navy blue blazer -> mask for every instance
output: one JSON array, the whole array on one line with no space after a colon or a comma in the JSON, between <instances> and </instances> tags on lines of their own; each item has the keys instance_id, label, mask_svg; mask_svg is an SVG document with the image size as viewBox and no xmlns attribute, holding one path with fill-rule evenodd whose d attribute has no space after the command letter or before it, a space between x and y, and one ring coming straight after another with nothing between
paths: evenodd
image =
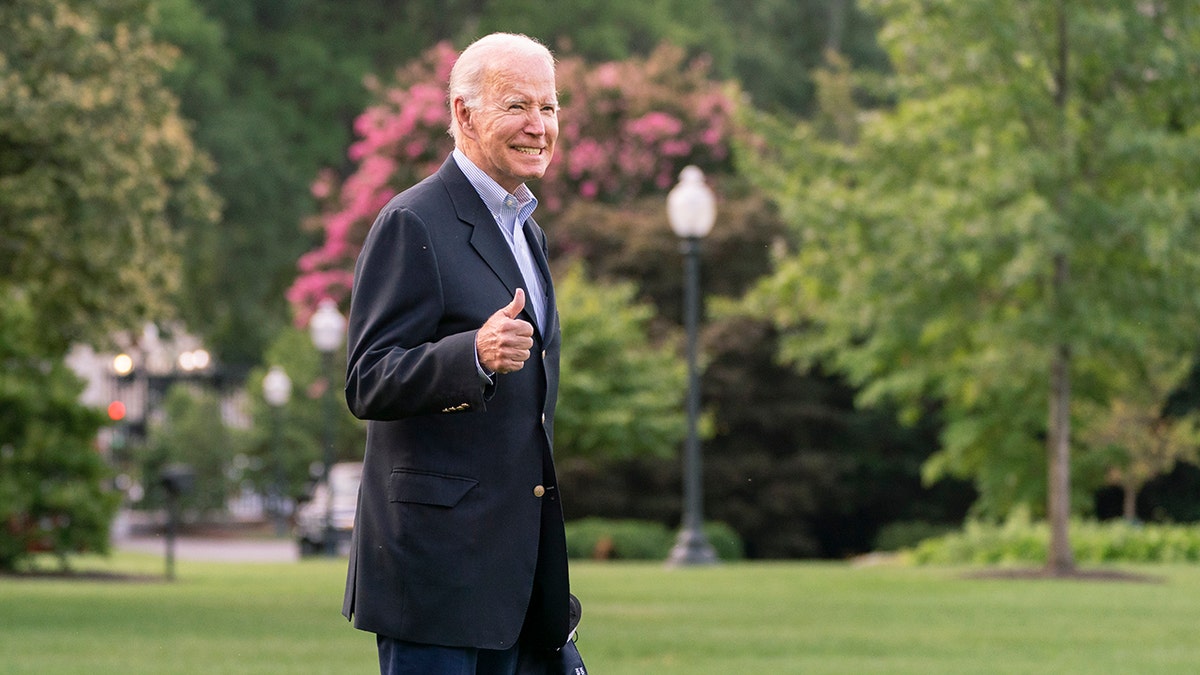
<instances>
[{"instance_id":1,"label":"navy blue blazer","mask_svg":"<svg viewBox=\"0 0 1200 675\"><path fill-rule=\"evenodd\" d=\"M525 625L525 641L553 649L566 641L569 588L563 522L552 457L552 431L558 387L560 332L543 231L530 219L524 226L546 290L546 326L536 328L531 356L519 372L494 376L494 384L483 386L474 355L476 331L525 284L516 261L491 213L451 156L437 173L393 198L380 212L357 259L348 327L346 397L351 412L368 423L363 475L342 612L357 628L403 640L447 646L504 649L513 645ZM528 304L523 318L536 325Z\"/></svg>"}]
</instances>

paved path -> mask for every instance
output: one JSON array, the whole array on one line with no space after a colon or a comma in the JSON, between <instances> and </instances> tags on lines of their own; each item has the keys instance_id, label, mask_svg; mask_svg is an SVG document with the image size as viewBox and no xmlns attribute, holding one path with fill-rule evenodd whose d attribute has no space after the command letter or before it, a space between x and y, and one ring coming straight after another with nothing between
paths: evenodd
<instances>
[{"instance_id":1,"label":"paved path","mask_svg":"<svg viewBox=\"0 0 1200 675\"><path fill-rule=\"evenodd\" d=\"M299 560L298 544L292 539L282 539L178 537L175 542L175 555L178 560L233 562L293 562ZM164 555L166 551L166 541L164 536L126 536L113 541L114 549Z\"/></svg>"}]
</instances>

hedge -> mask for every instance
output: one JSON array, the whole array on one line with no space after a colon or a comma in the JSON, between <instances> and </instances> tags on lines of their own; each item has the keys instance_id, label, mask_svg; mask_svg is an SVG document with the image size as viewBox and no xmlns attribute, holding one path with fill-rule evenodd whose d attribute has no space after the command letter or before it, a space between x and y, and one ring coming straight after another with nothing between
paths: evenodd
<instances>
[{"instance_id":1,"label":"hedge","mask_svg":"<svg viewBox=\"0 0 1200 675\"><path fill-rule=\"evenodd\" d=\"M1072 521L1069 530L1069 537L1076 563L1200 563L1200 525L1158 524L1131 523L1126 521L1103 521ZM1026 522L1015 520L1002 524L969 523L960 531L924 540L906 552L911 560L918 564L981 564L1046 563L1050 526L1045 522Z\"/></svg>"},{"instance_id":2,"label":"hedge","mask_svg":"<svg viewBox=\"0 0 1200 675\"><path fill-rule=\"evenodd\" d=\"M678 534L659 523L649 521L588 518L566 523L568 551L569 558L576 559L666 560ZM711 522L705 524L704 530L719 559L728 561L741 559L744 555L742 540L733 529L724 523Z\"/></svg>"}]
</instances>

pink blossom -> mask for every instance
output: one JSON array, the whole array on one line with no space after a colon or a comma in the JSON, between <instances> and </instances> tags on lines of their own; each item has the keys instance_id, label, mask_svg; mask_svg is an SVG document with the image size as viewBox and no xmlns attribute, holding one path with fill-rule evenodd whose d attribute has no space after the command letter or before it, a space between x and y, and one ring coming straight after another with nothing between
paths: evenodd
<instances>
[{"instance_id":1,"label":"pink blossom","mask_svg":"<svg viewBox=\"0 0 1200 675\"><path fill-rule=\"evenodd\" d=\"M599 142L593 139L582 139L573 147L569 151L567 155L567 172L570 177L577 180L581 178L587 173L603 165L605 153Z\"/></svg>"},{"instance_id":2,"label":"pink blossom","mask_svg":"<svg viewBox=\"0 0 1200 675\"><path fill-rule=\"evenodd\" d=\"M620 70L618 64L610 62L598 66L594 72L594 77L597 84L603 88L617 88L620 82Z\"/></svg>"},{"instance_id":3,"label":"pink blossom","mask_svg":"<svg viewBox=\"0 0 1200 675\"><path fill-rule=\"evenodd\" d=\"M684 50L664 45L647 58L590 66L580 58L560 56L558 71L561 103L559 153L536 189L543 213L558 213L577 199L613 202L664 194L686 164L697 164L707 172L727 170L734 103L725 87L709 79L709 63L688 60ZM446 131L449 121L445 90L448 73L458 54L448 42L442 42L387 78L368 78L366 84L376 99L354 120L354 139L346 151L354 171L341 182L329 168L318 174L309 188L323 210L312 222L323 235L322 244L297 259L298 276L286 295L302 324L322 297L346 298L351 285L354 259L379 209L396 193L435 171L453 146Z\"/></svg>"},{"instance_id":4,"label":"pink blossom","mask_svg":"<svg viewBox=\"0 0 1200 675\"><path fill-rule=\"evenodd\" d=\"M332 194L335 178L333 172L327 169L320 170L317 177L310 186L310 191L314 198L321 200L328 198Z\"/></svg>"},{"instance_id":5,"label":"pink blossom","mask_svg":"<svg viewBox=\"0 0 1200 675\"><path fill-rule=\"evenodd\" d=\"M683 125L681 121L672 115L659 111L652 111L641 117L630 121L626 126L627 132L634 136L650 141L677 135L682 131Z\"/></svg>"},{"instance_id":6,"label":"pink blossom","mask_svg":"<svg viewBox=\"0 0 1200 675\"><path fill-rule=\"evenodd\" d=\"M692 151L693 145L689 142L685 140L666 140L660 146L661 154L668 157L686 157L690 155Z\"/></svg>"}]
</instances>

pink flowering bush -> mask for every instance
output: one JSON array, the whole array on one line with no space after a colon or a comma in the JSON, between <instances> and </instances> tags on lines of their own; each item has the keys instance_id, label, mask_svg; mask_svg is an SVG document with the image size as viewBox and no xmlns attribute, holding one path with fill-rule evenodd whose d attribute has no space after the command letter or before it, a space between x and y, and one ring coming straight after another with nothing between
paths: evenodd
<instances>
[{"instance_id":1,"label":"pink flowering bush","mask_svg":"<svg viewBox=\"0 0 1200 675\"><path fill-rule=\"evenodd\" d=\"M561 57L557 68L560 93L560 134L555 159L535 190L540 200L539 214L558 213L578 201L618 205L670 189L684 165L695 164L712 174L730 170L730 140L734 104L723 85L710 80L708 63L702 59L688 62L682 49L663 45L648 58L592 65L572 57ZM321 210L308 225L323 234L323 243L298 260L299 275L288 293L298 325L304 325L321 298L344 300L349 296L354 261L377 212L393 195L437 170L452 149L445 86L457 53L447 42L431 48L422 58L398 71L391 83L368 80L377 101L360 114L354 125L356 139L347 151L354 170L342 179L329 169L321 173L311 186Z\"/></svg>"},{"instance_id":2,"label":"pink flowering bush","mask_svg":"<svg viewBox=\"0 0 1200 675\"><path fill-rule=\"evenodd\" d=\"M559 151L538 192L549 211L562 211L574 198L620 205L649 194L665 193L676 181L681 168L691 163L711 174L729 170L731 128L734 102L722 85L711 80L707 60L686 61L684 50L664 44L649 57L591 66L576 59L562 59L558 69L561 104Z\"/></svg>"}]
</instances>

